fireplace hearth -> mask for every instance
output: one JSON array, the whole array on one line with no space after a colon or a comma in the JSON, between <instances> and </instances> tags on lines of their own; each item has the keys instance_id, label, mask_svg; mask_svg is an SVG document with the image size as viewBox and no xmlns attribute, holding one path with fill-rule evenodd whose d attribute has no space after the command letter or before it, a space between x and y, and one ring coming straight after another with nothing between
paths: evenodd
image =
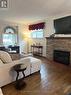
<instances>
[{"instance_id":1,"label":"fireplace hearth","mask_svg":"<svg viewBox=\"0 0 71 95\"><path fill-rule=\"evenodd\" d=\"M57 50L53 50L53 60L60 63L67 65L71 64L70 63L70 52L68 51Z\"/></svg>"}]
</instances>

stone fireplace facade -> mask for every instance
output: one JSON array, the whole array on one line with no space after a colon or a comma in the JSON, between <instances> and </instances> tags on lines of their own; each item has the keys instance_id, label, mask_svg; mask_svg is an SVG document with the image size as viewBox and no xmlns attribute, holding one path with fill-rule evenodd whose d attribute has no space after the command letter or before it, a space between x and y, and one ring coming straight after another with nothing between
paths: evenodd
<instances>
[{"instance_id":1,"label":"stone fireplace facade","mask_svg":"<svg viewBox=\"0 0 71 95\"><path fill-rule=\"evenodd\" d=\"M48 59L53 60L53 51L55 50L59 50L66 51L70 52L70 64L71 62L71 37L53 37L55 38L46 37L46 55Z\"/></svg>"}]
</instances>

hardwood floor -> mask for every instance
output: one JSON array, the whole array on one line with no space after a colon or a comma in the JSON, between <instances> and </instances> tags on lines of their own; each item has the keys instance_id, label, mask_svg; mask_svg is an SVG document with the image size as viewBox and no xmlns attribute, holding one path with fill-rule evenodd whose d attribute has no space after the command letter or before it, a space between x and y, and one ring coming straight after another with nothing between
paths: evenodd
<instances>
[{"instance_id":1,"label":"hardwood floor","mask_svg":"<svg viewBox=\"0 0 71 95\"><path fill-rule=\"evenodd\" d=\"M71 92L71 66L68 66L61 64L53 62L50 61L44 58L41 58L42 62L43 62L42 64L40 74L39 72L34 74L30 76L25 78L25 82L27 83L27 86L21 90L20 91L15 89L14 84L16 83L12 83L4 87L2 87L3 93L5 95L68 95L69 92Z\"/></svg>"}]
</instances>

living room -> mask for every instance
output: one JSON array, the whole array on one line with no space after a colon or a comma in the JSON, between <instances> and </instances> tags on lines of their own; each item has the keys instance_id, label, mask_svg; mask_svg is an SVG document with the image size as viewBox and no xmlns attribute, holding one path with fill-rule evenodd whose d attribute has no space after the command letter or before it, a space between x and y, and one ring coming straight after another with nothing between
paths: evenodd
<instances>
[{"instance_id":1,"label":"living room","mask_svg":"<svg viewBox=\"0 0 71 95\"><path fill-rule=\"evenodd\" d=\"M0 77L1 75L0 81L1 93L3 93L3 95L41 95L39 94L44 95L70 95L71 93L71 80L70 82L71 74L71 68L70 70L71 62L71 33L70 29L71 25L70 21L71 19L71 9L70 11L71 5L71 1L68 2L64 0L56 1L58 0L44 0L40 1L36 0L37 1L29 0L31 1L17 0L1 0L0 2L0 63L2 63L0 71ZM17 64L24 63L24 65L26 61L27 69L25 66L24 68L25 76L24 81L26 82L26 86L24 87L20 90L18 90L18 84L15 88L15 85L17 81L18 73L15 73L18 71L12 72L9 71L12 69L12 66L15 70L14 65L19 65ZM11 64L2 64L5 63L5 60L6 60L6 63L13 63ZM23 84L22 79L20 83ZM3 57L3 61L1 58L1 57ZM5 75L7 76L5 79ZM5 55L7 53L8 53L6 56ZM61 32L61 33L58 32L62 31ZM35 65L32 64L35 63ZM7 59L8 57L8 61ZM9 59L10 57L10 61ZM40 74L39 72L40 70ZM14 78L13 76L14 74Z\"/></svg>"}]
</instances>

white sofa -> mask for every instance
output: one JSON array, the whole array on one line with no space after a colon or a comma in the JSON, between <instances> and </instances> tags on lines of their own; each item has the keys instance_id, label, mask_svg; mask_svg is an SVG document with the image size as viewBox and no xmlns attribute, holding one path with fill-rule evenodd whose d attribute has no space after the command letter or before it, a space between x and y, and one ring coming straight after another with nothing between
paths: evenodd
<instances>
[{"instance_id":1,"label":"white sofa","mask_svg":"<svg viewBox=\"0 0 71 95\"><path fill-rule=\"evenodd\" d=\"M25 57L25 58L22 58L19 60L8 62L8 63L6 62L6 64L5 64L4 63L2 64L2 62L0 61L0 87L4 86L4 85L8 84L16 80L16 75L17 75L16 72L12 69L14 65L19 64L21 63L27 66L27 69L25 70L25 74L27 76L35 72L40 71L41 68L41 60L33 57ZM2 58L1 54L2 52L0 52L0 60ZM22 73L21 72L19 78L21 78L22 77ZM7 56L6 56L6 61L7 61ZM9 59L8 61L10 61ZM4 54L5 55L5 54ZM9 55L8 55L9 56ZM4 57L3 57L4 58ZM9 58L9 57L8 57Z\"/></svg>"}]
</instances>

